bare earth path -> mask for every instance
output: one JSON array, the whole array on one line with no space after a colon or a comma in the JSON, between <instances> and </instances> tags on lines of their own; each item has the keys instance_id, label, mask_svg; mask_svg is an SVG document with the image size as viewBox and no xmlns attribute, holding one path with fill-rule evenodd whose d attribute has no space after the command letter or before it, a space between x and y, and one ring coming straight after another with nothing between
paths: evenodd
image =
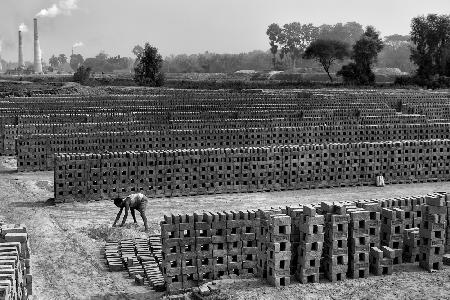
<instances>
[{"instance_id":1,"label":"bare earth path","mask_svg":"<svg viewBox=\"0 0 450 300\"><path fill-rule=\"evenodd\" d=\"M109 201L52 205L49 199L53 197L53 172L19 173L15 171L15 159L0 156L0 215L5 215L10 222L24 224L28 227L31 241L35 298L46 300L55 299L157 299L162 295L151 291L148 287L137 286L123 272L111 273L106 269L100 250L105 241L95 237L95 233L111 225L117 211ZM450 299L450 267L436 273L426 273L416 266L407 264L396 268L394 276L380 277L372 277L360 280L348 280L335 284L326 283L302 285L295 282L287 288L276 290L258 279L242 280L223 280L219 283L230 295L232 299L425 299L433 298ZM391 185L384 188L364 187L243 194L217 195L152 199L147 212L151 232L157 232L163 214L172 213L189 213L206 210L216 211L235 209L260 208L327 201L370 199L423 194L435 191L450 191L450 182L407 185ZM138 216L139 227L129 226L111 231L119 236L144 236L142 229L142 222Z\"/></svg>"}]
</instances>

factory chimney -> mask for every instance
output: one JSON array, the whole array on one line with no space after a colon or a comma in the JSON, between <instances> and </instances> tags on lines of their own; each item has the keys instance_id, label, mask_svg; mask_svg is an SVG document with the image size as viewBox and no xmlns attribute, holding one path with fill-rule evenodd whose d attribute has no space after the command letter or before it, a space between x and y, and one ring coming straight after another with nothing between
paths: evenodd
<instances>
[{"instance_id":1,"label":"factory chimney","mask_svg":"<svg viewBox=\"0 0 450 300\"><path fill-rule=\"evenodd\" d=\"M23 45L22 36L22 32L23 31L19 30L18 35L18 42L19 46L18 51L18 67L19 69L24 67L23 54Z\"/></svg>"},{"instance_id":2,"label":"factory chimney","mask_svg":"<svg viewBox=\"0 0 450 300\"><path fill-rule=\"evenodd\" d=\"M37 18L34 18L34 70L36 74L43 73L42 67L41 54L40 43L39 45L38 27Z\"/></svg>"}]
</instances>

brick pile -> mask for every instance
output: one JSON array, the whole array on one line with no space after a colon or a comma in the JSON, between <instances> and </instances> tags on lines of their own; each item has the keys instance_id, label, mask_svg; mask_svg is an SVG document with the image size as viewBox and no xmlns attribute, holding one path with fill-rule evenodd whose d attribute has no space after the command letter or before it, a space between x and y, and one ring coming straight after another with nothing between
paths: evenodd
<instances>
[{"instance_id":1,"label":"brick pile","mask_svg":"<svg viewBox=\"0 0 450 300\"><path fill-rule=\"evenodd\" d=\"M420 242L420 260L419 265L423 268L429 271L442 269L442 257L444 253L447 215L447 208L445 205L445 195L437 194L426 196L426 204L422 206L422 225L419 230Z\"/></svg>"},{"instance_id":2,"label":"brick pile","mask_svg":"<svg viewBox=\"0 0 450 300\"><path fill-rule=\"evenodd\" d=\"M393 258L395 255L395 251L388 247L382 245L381 249L377 247L370 247L369 265L370 273L371 273L377 276L386 275L392 275L393 269Z\"/></svg>"},{"instance_id":3,"label":"brick pile","mask_svg":"<svg viewBox=\"0 0 450 300\"><path fill-rule=\"evenodd\" d=\"M273 215L269 215L267 225L268 227L267 234L264 238L267 250L267 281L271 284L277 287L290 285L291 246L290 242L291 230L291 220L290 216L283 214L275 214Z\"/></svg>"},{"instance_id":4,"label":"brick pile","mask_svg":"<svg viewBox=\"0 0 450 300\"><path fill-rule=\"evenodd\" d=\"M331 203L323 202L321 204L322 211L325 215L325 232L322 263L325 277L332 282L343 280L347 278L348 262L349 253L348 252L349 225L350 217L347 213L345 207L340 205L335 205Z\"/></svg>"},{"instance_id":5,"label":"brick pile","mask_svg":"<svg viewBox=\"0 0 450 300\"><path fill-rule=\"evenodd\" d=\"M309 205L305 205L303 208L303 214L300 223L300 242L298 248L293 251L298 251L298 263L296 273L296 279L303 283L318 282L319 280L319 274L320 262L322 255L324 240L324 216L318 214L316 207Z\"/></svg>"},{"instance_id":6,"label":"brick pile","mask_svg":"<svg viewBox=\"0 0 450 300\"><path fill-rule=\"evenodd\" d=\"M33 298L33 278L31 268L31 261L29 243L29 239L26 227L23 225L19 225L7 224L2 216L0 216L0 300L25 300Z\"/></svg>"},{"instance_id":7,"label":"brick pile","mask_svg":"<svg viewBox=\"0 0 450 300\"><path fill-rule=\"evenodd\" d=\"M370 243L369 228L370 212L360 208L354 208L348 207L347 210L350 216L349 227L349 236L348 240L349 252L349 261L348 276L351 278L366 278L369 274L369 259Z\"/></svg>"},{"instance_id":8,"label":"brick pile","mask_svg":"<svg viewBox=\"0 0 450 300\"><path fill-rule=\"evenodd\" d=\"M374 200L363 200L355 202L323 202L319 205L292 206L254 211L236 211L187 215L165 216L165 220L161 222L163 262L162 266L168 291L172 294L183 292L209 281L220 278L256 276L264 279L272 285L277 287L289 285L294 277L301 283L318 282L322 275L332 282L349 278L366 278L371 273L377 276L393 274L393 265L405 263L418 263L427 270L439 269L450 260L443 254L446 241L445 233L446 227L448 193L436 193L431 195ZM418 212L420 207L422 226L403 229L408 224L419 225L417 214L411 214L409 218L405 217L406 212ZM183 247L194 251L181 251Z\"/></svg>"},{"instance_id":9,"label":"brick pile","mask_svg":"<svg viewBox=\"0 0 450 300\"><path fill-rule=\"evenodd\" d=\"M404 225L403 223L405 219L404 216L404 211L398 208L389 209L383 208L381 212L382 223L381 224L381 242L383 246L387 246L395 251L395 256L393 259L393 263L394 265L402 263L403 251Z\"/></svg>"},{"instance_id":10,"label":"brick pile","mask_svg":"<svg viewBox=\"0 0 450 300\"><path fill-rule=\"evenodd\" d=\"M106 263L110 271L116 272L121 271L126 271L130 277L139 285L147 284L155 290L158 291L165 291L165 282L159 267L160 258L157 254L157 249L151 247L152 243L160 243L160 237L156 236L152 236L148 239L127 239L119 241L110 241L105 244L105 255Z\"/></svg>"}]
</instances>

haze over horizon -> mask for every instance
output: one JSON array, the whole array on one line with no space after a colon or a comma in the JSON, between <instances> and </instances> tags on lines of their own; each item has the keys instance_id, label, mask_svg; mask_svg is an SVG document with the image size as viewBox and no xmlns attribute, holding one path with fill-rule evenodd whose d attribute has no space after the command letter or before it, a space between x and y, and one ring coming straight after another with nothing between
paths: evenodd
<instances>
[{"instance_id":1,"label":"haze over horizon","mask_svg":"<svg viewBox=\"0 0 450 300\"><path fill-rule=\"evenodd\" d=\"M0 0L2 4L0 10L0 38L3 42L2 58L8 61L17 61L17 32L21 22L28 27L28 32L24 33L24 60L33 61L33 19L40 11L39 24L40 42L44 59L47 63L50 55L63 53L70 57L72 45L81 41L84 46L77 47L75 52L82 54L85 58L94 56L103 50L110 55L133 56L131 49L138 44L142 45L147 41L158 48L162 55L202 53L206 51L220 53L238 53L256 50L269 50L268 39L265 33L268 25L275 22L281 25L295 21L317 25L341 23L356 21L364 26L373 25L384 36L395 34L409 34L411 18L432 13L442 14L450 12L450 0L380 0L375 2L366 0L318 0L314 1L292 0L273 1L263 0L141 0Z\"/></svg>"}]
</instances>

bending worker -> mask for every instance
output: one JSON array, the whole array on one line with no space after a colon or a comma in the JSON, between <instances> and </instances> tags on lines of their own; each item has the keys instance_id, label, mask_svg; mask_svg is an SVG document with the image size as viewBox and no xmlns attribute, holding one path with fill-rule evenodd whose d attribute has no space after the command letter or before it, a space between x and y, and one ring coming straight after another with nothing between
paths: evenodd
<instances>
[{"instance_id":1,"label":"bending worker","mask_svg":"<svg viewBox=\"0 0 450 300\"><path fill-rule=\"evenodd\" d=\"M124 225L128 216L128 210L131 210L131 214L134 220L134 223L138 224L137 223L135 215L135 210L139 211L144 223L145 229L147 232L148 230L147 218L145 214L146 207L149 200L143 193L138 193L129 195L125 198L118 198L114 199L114 204L120 209L114 222L113 226L114 228L119 220L121 215L124 208L125 208L125 212L121 226L125 226Z\"/></svg>"}]
</instances>

